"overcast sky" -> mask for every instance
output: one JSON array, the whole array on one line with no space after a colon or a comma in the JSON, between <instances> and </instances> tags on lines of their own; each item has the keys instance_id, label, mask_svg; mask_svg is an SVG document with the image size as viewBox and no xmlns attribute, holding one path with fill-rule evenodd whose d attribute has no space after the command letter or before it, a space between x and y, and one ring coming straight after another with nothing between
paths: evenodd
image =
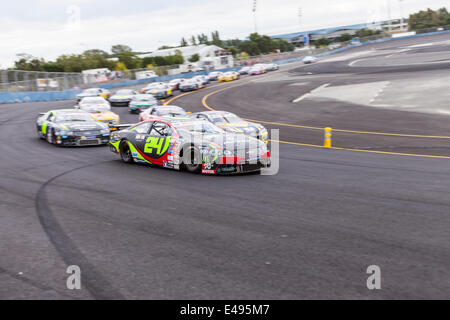
<instances>
[{"instance_id":1,"label":"overcast sky","mask_svg":"<svg viewBox=\"0 0 450 320\"><path fill-rule=\"evenodd\" d=\"M79 53L85 50L96 48L109 51L113 44L127 44L137 51L150 51L166 44L178 44L182 36L186 37L203 32L208 34L215 29L220 32L222 39L235 38L244 38L254 31L253 9L253 0L127 0L16 0L3 3L0 12L0 68L12 67L18 53L28 53L40 58L51 60L62 54ZM257 20L258 32L271 35L326 27L386 20L388 16L388 0L257 0ZM435 9L448 5L448 0L391 0L391 17L398 18L403 10L404 15L429 7ZM299 7L302 7L302 18L298 19Z\"/></svg>"}]
</instances>

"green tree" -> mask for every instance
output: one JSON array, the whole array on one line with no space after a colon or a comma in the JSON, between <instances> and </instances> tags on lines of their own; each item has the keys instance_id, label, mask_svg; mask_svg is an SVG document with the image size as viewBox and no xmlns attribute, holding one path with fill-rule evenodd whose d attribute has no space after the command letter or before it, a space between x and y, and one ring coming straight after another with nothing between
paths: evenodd
<instances>
[{"instance_id":1,"label":"green tree","mask_svg":"<svg viewBox=\"0 0 450 320\"><path fill-rule=\"evenodd\" d=\"M200 59L200 58L199 54L195 54L191 56L188 60L189 62L194 63L199 61Z\"/></svg>"},{"instance_id":2,"label":"green tree","mask_svg":"<svg viewBox=\"0 0 450 320\"><path fill-rule=\"evenodd\" d=\"M134 69L141 68L142 64L142 59L136 56L137 55L130 51L122 51L118 56L119 62L121 62L125 64L128 69Z\"/></svg>"},{"instance_id":3,"label":"green tree","mask_svg":"<svg viewBox=\"0 0 450 320\"><path fill-rule=\"evenodd\" d=\"M181 47L185 47L189 45L188 44L185 38L184 37L182 38L180 43Z\"/></svg>"},{"instance_id":4,"label":"green tree","mask_svg":"<svg viewBox=\"0 0 450 320\"><path fill-rule=\"evenodd\" d=\"M121 53L126 52L131 52L133 51L132 48L126 45L122 45L121 44L117 45L113 45L111 49L111 53L112 52L114 56L118 57Z\"/></svg>"},{"instance_id":5,"label":"green tree","mask_svg":"<svg viewBox=\"0 0 450 320\"><path fill-rule=\"evenodd\" d=\"M321 38L317 40L316 40L314 44L315 44L316 47L324 46L328 46L331 42L332 41L326 38Z\"/></svg>"},{"instance_id":6,"label":"green tree","mask_svg":"<svg viewBox=\"0 0 450 320\"><path fill-rule=\"evenodd\" d=\"M43 59L39 59L29 54L23 53L19 54L16 55L19 59L19 60L15 62L15 69L19 70L32 71L43 71L42 67L45 62Z\"/></svg>"},{"instance_id":7,"label":"green tree","mask_svg":"<svg viewBox=\"0 0 450 320\"><path fill-rule=\"evenodd\" d=\"M223 44L220 38L219 32L218 31L214 31L213 33L212 31L212 40L211 44L218 46L223 46Z\"/></svg>"},{"instance_id":8,"label":"green tree","mask_svg":"<svg viewBox=\"0 0 450 320\"><path fill-rule=\"evenodd\" d=\"M356 31L355 36L361 38L367 37L380 34L381 30L362 29L361 29Z\"/></svg>"},{"instance_id":9,"label":"green tree","mask_svg":"<svg viewBox=\"0 0 450 320\"><path fill-rule=\"evenodd\" d=\"M410 30L417 30L435 27L441 26L445 26L450 24L450 15L446 8L442 8L436 11L429 9L425 11L420 11L417 13L410 15L408 23Z\"/></svg>"},{"instance_id":10,"label":"green tree","mask_svg":"<svg viewBox=\"0 0 450 320\"><path fill-rule=\"evenodd\" d=\"M195 36L192 36L191 39L191 45L196 46L197 45L197 41Z\"/></svg>"},{"instance_id":11,"label":"green tree","mask_svg":"<svg viewBox=\"0 0 450 320\"><path fill-rule=\"evenodd\" d=\"M345 42L349 41L353 38L351 34L347 33L342 34L340 37L339 36L337 40L340 42Z\"/></svg>"},{"instance_id":12,"label":"green tree","mask_svg":"<svg viewBox=\"0 0 450 320\"><path fill-rule=\"evenodd\" d=\"M253 56L260 55L261 53L256 43L251 41L244 41L239 44L238 48L240 51L241 52L245 52L251 56Z\"/></svg>"}]
</instances>

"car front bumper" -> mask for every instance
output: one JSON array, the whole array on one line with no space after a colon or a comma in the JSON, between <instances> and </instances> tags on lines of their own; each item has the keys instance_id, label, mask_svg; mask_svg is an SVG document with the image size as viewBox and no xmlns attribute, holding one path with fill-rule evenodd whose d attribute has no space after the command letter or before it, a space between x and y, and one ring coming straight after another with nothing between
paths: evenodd
<instances>
[{"instance_id":1,"label":"car front bumper","mask_svg":"<svg viewBox=\"0 0 450 320\"><path fill-rule=\"evenodd\" d=\"M247 173L255 172L259 171L264 168L269 168L271 165L270 152L266 152L268 153L253 159L249 159L233 157L221 157L219 161L215 163L203 163L202 172L203 174L214 175L227 175Z\"/></svg>"},{"instance_id":2,"label":"car front bumper","mask_svg":"<svg viewBox=\"0 0 450 320\"><path fill-rule=\"evenodd\" d=\"M88 146L92 146L105 145L109 143L110 139L110 135L103 135L87 136L78 135L66 136L56 136L56 145L63 146L70 146L77 147Z\"/></svg>"}]
</instances>

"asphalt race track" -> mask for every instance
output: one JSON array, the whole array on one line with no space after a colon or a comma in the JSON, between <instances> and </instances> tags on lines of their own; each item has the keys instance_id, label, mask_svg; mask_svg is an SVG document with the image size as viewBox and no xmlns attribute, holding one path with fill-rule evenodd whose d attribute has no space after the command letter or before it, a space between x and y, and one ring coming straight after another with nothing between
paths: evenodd
<instances>
[{"instance_id":1,"label":"asphalt race track","mask_svg":"<svg viewBox=\"0 0 450 320\"><path fill-rule=\"evenodd\" d=\"M276 72L204 89L175 99L171 103L195 112L209 108L232 111L246 118L278 123L267 127L280 129L280 140L287 142L280 145L280 169L277 175L248 175L224 177L204 176L124 163L106 147L59 148L37 139L35 123L38 113L54 108L66 108L74 105L73 101L0 105L0 190L0 299L291 299L336 298L351 299L450 298L450 158L450 140L337 132L333 140L335 146L360 150L331 150L299 144L323 144L323 132L291 125L326 127L347 130L450 137L448 91L442 91L450 66L444 54L450 44L450 36L443 35L383 43L354 49L325 59L312 66L289 65ZM82 269L82 291L71 291L66 288L66 267L77 264ZM369 291L366 286L366 268L371 265L379 265L382 272L382 291ZM126 108L114 108L125 124L135 122L138 116L128 114ZM365 152L378 151L443 156L434 158ZM403 97L401 93L424 84L420 95ZM423 57L424 64L417 64L417 57Z\"/></svg>"}]
</instances>

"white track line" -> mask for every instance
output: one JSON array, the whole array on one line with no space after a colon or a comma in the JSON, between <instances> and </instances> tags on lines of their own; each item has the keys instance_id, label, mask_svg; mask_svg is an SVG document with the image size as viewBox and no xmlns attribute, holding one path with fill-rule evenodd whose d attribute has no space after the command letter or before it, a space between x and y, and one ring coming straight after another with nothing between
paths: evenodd
<instances>
[{"instance_id":1,"label":"white track line","mask_svg":"<svg viewBox=\"0 0 450 320\"><path fill-rule=\"evenodd\" d=\"M351 67L358 62L365 60L367 59L358 59L356 60L355 60L347 65Z\"/></svg>"},{"instance_id":2,"label":"white track line","mask_svg":"<svg viewBox=\"0 0 450 320\"><path fill-rule=\"evenodd\" d=\"M329 83L322 85L309 92L294 100L293 99L293 103L295 103L299 102L303 100L313 93L326 87L329 86Z\"/></svg>"}]
</instances>

